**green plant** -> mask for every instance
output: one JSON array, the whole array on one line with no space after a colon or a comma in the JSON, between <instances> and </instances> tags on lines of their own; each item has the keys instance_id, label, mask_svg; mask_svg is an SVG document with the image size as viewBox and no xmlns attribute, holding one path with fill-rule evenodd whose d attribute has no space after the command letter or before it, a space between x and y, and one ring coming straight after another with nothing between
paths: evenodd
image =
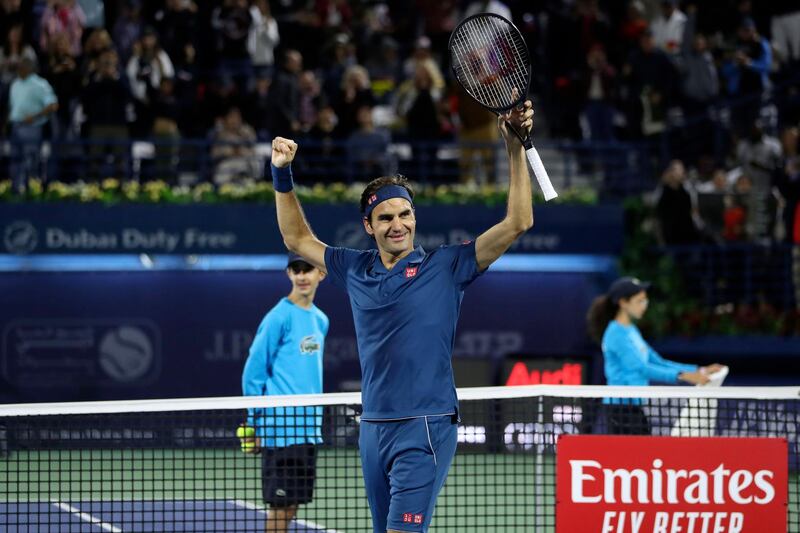
<instances>
[{"instance_id":1,"label":"green plant","mask_svg":"<svg viewBox=\"0 0 800 533\"><path fill-rule=\"evenodd\" d=\"M50 182L45 184L38 180L31 180L25 192L15 193L9 181L0 181L0 202L74 202L112 204L124 202L177 204L199 203L224 203L247 202L272 203L274 199L274 191L270 182L251 179L215 187L209 183L202 183L191 186L172 185L159 180L142 183L131 181L121 182L113 177L97 182L78 182L72 183ZM507 195L507 186L484 185L426 185L416 186L416 202L420 204L443 204L447 205L478 204L489 206L505 205ZM311 186L297 185L296 191L301 202L309 204L332 203L358 203L365 183L345 183L319 184ZM598 202L596 191L587 187L575 187L561 191L555 203L591 205ZM534 202L542 204L544 199L538 191L534 195Z\"/></svg>"}]
</instances>

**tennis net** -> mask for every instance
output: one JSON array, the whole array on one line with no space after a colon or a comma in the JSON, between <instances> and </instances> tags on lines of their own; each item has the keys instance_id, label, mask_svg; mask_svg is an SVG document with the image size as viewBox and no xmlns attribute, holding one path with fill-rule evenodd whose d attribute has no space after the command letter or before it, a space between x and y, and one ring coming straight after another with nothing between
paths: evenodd
<instances>
[{"instance_id":1,"label":"tennis net","mask_svg":"<svg viewBox=\"0 0 800 533\"><path fill-rule=\"evenodd\" d=\"M458 451L433 516L432 531L568 532L573 531L636 531L609 523L609 529L569 526L561 514L602 512L641 511L658 502L663 477L663 501L646 520L658 520L656 511L668 511L685 522L679 531L800 531L797 430L800 426L800 388L742 388L542 386L459 389ZM293 483L303 484L314 473L313 500L300 506L289 531L370 532L372 527L362 479L358 449L360 397L356 394L0 405L0 532L112 531L264 531L268 509L262 493L262 460L272 468L286 460ZM280 455L276 447L314 441L315 463L297 462ZM777 505L786 529L751 529L764 511ZM253 427L264 446L261 454L244 453L238 427ZM669 448L677 443L688 443L709 465L694 464L684 448ZM782 445L785 453L761 455L758 451L762 442ZM624 464L603 468L614 451L630 464L625 482ZM761 475L774 493L769 503L767 485L757 483L761 469L781 471ZM701 484L689 486L707 467L705 501ZM726 529L712 529L721 511L727 513ZM658 450L658 459L640 457L650 450ZM687 517L697 510L697 517L688 528ZM640 531L660 531L658 523ZM291 495L276 505L291 505ZM576 493L575 482L587 481ZM612 480L599 481L609 471ZM740 451L738 445L756 446Z\"/></svg>"}]
</instances>

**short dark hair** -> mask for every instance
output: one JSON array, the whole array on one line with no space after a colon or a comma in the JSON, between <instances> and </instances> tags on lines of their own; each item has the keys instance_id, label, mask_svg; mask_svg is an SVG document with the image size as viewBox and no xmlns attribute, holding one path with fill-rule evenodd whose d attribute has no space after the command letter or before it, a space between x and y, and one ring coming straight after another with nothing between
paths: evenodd
<instances>
[{"instance_id":1,"label":"short dark hair","mask_svg":"<svg viewBox=\"0 0 800 533\"><path fill-rule=\"evenodd\" d=\"M404 187L408 192L413 201L414 196L414 192L406 177L400 174L394 174L396 175L378 177L367 184L367 185L362 193L360 201L360 208L362 215L366 212L368 198L381 188L388 185L395 185Z\"/></svg>"}]
</instances>

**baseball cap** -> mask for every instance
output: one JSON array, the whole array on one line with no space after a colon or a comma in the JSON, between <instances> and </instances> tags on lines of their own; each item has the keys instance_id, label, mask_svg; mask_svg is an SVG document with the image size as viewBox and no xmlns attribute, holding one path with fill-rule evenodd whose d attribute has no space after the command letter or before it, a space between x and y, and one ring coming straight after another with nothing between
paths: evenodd
<instances>
[{"instance_id":1,"label":"baseball cap","mask_svg":"<svg viewBox=\"0 0 800 533\"><path fill-rule=\"evenodd\" d=\"M607 293L612 302L616 304L619 300L628 298L638 293L650 289L651 283L642 281L634 277L621 277L612 283Z\"/></svg>"},{"instance_id":2,"label":"baseball cap","mask_svg":"<svg viewBox=\"0 0 800 533\"><path fill-rule=\"evenodd\" d=\"M288 255L287 268L291 266L292 264L297 262L301 262L313 267L313 265L301 256L297 254L290 252Z\"/></svg>"}]
</instances>

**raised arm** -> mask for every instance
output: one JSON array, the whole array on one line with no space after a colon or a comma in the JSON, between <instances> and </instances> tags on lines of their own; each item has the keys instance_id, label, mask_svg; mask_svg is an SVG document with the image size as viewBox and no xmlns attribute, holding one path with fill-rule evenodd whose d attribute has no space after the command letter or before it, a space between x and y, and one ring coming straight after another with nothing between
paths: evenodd
<instances>
[{"instance_id":1,"label":"raised arm","mask_svg":"<svg viewBox=\"0 0 800 533\"><path fill-rule=\"evenodd\" d=\"M514 241L533 226L533 215L531 182L524 147L515 134L508 127L505 121L510 121L523 136L531 130L533 119L532 102L526 101L522 110L514 110L498 118L498 123L505 142L509 159L510 177L507 212L503 220L479 236L475 242L477 264L480 270L486 269L508 249Z\"/></svg>"},{"instance_id":2,"label":"raised arm","mask_svg":"<svg viewBox=\"0 0 800 533\"><path fill-rule=\"evenodd\" d=\"M278 225L286 247L291 251L300 255L320 269L325 271L325 250L327 246L314 235L304 215L293 188L291 176L291 163L295 156L298 146L293 140L277 137L272 141L272 166L273 182L275 186L276 205Z\"/></svg>"}]
</instances>

